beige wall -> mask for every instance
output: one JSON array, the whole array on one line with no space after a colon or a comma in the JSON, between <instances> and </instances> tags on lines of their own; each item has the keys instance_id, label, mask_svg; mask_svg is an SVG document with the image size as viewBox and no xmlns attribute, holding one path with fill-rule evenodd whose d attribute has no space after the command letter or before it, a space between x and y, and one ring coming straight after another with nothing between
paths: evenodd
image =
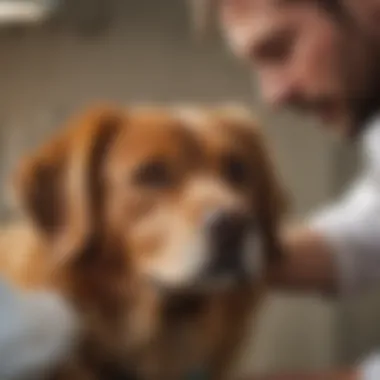
<instances>
[{"instance_id":1,"label":"beige wall","mask_svg":"<svg viewBox=\"0 0 380 380\"><path fill-rule=\"evenodd\" d=\"M184 2L176 0L150 0L108 1L115 9L112 27L101 36L89 37L74 33L72 29L62 30L55 28L47 30L37 29L24 33L17 31L0 32L0 46L2 53L0 64L1 81L0 98L2 175L4 179L22 151L47 136L66 113L94 100L109 99L125 103L139 101L152 101L156 102L237 100L254 104L257 97L252 88L248 73L225 52L219 40L210 37L200 44L189 33ZM335 308L325 301L317 298L286 297L273 295L269 299L260 316L254 348L244 359L243 367L264 371L282 368L310 368L330 365L336 358ZM269 114L267 131L274 146L279 166L293 196L295 215L301 215L331 196L336 185L332 180L336 147L314 128L304 128L304 123L289 116L276 119Z\"/></svg>"}]
</instances>

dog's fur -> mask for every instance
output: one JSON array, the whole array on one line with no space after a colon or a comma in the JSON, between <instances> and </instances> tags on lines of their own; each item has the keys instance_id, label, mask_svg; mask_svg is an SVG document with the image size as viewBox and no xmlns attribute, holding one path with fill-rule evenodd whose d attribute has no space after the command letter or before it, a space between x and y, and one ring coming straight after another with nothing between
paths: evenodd
<instances>
[{"instance_id":1,"label":"dog's fur","mask_svg":"<svg viewBox=\"0 0 380 380\"><path fill-rule=\"evenodd\" d=\"M28 221L22 226L4 233L0 243L0 272L18 286L28 289L54 289L72 302L80 317L82 328L78 350L72 356L72 362L57 371L54 379L76 379L129 378L162 380L185 379L193 371L203 371L211 379L220 379L226 376L253 309L263 292L266 271L279 257L277 228L283 214L285 202L258 128L250 116L230 108L200 109L172 108L134 108L123 110L110 107L99 107L73 120L63 132L24 161L16 177L17 194ZM228 252L237 256L242 273L210 274L208 269L218 255L209 232L213 215L219 212L231 213L245 220L244 246L237 252Z\"/></svg>"}]
</instances>

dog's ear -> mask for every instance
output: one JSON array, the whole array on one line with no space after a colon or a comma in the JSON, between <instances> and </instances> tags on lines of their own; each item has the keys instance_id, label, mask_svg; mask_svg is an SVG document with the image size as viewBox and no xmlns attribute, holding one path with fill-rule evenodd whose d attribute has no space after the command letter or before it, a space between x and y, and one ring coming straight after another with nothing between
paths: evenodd
<instances>
[{"instance_id":1,"label":"dog's ear","mask_svg":"<svg viewBox=\"0 0 380 380\"><path fill-rule=\"evenodd\" d=\"M123 122L124 115L122 111L100 106L71 121L61 134L40 149L36 153L23 161L15 177L15 190L22 209L31 220L33 224L51 246L57 260L69 261L83 246L90 239L93 232L95 212L98 206L101 181L99 177L99 170L110 144L117 135Z\"/></svg>"},{"instance_id":2,"label":"dog's ear","mask_svg":"<svg viewBox=\"0 0 380 380\"><path fill-rule=\"evenodd\" d=\"M287 214L289 206L289 199L288 194L284 187L280 174L274 162L274 157L264 135L262 130L255 125L252 125L251 131L252 154L254 157L254 162L257 162L256 167L258 182L258 189L261 193L261 199L265 200L263 203L265 214L275 221L279 221Z\"/></svg>"},{"instance_id":3,"label":"dog's ear","mask_svg":"<svg viewBox=\"0 0 380 380\"><path fill-rule=\"evenodd\" d=\"M253 175L256 183L253 189L252 195L258 208L255 211L255 216L259 218L258 223L264 238L263 244L270 260L281 257L281 248L279 238L281 225L288 211L289 201L288 194L284 187L273 161L274 156L271 153L266 141L263 131L259 123L248 109L238 106L224 108L227 113L227 120L231 120L233 125L240 125L239 130L241 133L237 141L250 152L250 160L252 165Z\"/></svg>"},{"instance_id":4,"label":"dog's ear","mask_svg":"<svg viewBox=\"0 0 380 380\"><path fill-rule=\"evenodd\" d=\"M289 200L288 193L285 188L279 174L273 161L274 156L271 153L262 131L253 123L250 128L252 149L252 161L256 163L255 174L256 178L255 195L259 199L258 210L262 232L265 240L264 244L270 260L275 260L281 257L280 232L283 223L289 209Z\"/></svg>"}]
</instances>

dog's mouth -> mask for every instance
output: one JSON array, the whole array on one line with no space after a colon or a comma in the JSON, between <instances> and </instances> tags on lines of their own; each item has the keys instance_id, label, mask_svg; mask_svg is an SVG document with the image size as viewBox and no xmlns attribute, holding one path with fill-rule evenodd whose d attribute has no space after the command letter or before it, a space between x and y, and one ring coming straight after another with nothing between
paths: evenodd
<instances>
[{"instance_id":1,"label":"dog's mouth","mask_svg":"<svg viewBox=\"0 0 380 380\"><path fill-rule=\"evenodd\" d=\"M210 254L212 258L210 264L206 267L205 271L204 276L213 279L222 279L228 277L233 278L236 280L240 280L245 278L247 274L244 265L244 259L243 261L244 254L243 243L238 246L233 245L226 242L226 244L214 247L214 248Z\"/></svg>"},{"instance_id":2,"label":"dog's mouth","mask_svg":"<svg viewBox=\"0 0 380 380\"><path fill-rule=\"evenodd\" d=\"M166 297L188 297L192 298L193 297L204 296L221 293L248 284L251 279L248 273L243 271L235 272L231 270L227 271L211 273L208 270L203 272L186 283L174 285L163 282L153 278L150 278L151 285L160 293Z\"/></svg>"},{"instance_id":3,"label":"dog's mouth","mask_svg":"<svg viewBox=\"0 0 380 380\"><path fill-rule=\"evenodd\" d=\"M204 294L200 294L177 292L179 293L173 293L169 295L165 299L163 306L163 312L169 322L172 322L182 320L186 320L189 318L199 315L204 309L208 304L208 297Z\"/></svg>"},{"instance_id":4,"label":"dog's mouth","mask_svg":"<svg viewBox=\"0 0 380 380\"><path fill-rule=\"evenodd\" d=\"M228 256L238 256L238 259L226 260L222 262L218 260L210 260L195 274L183 282L176 284L167 283L156 278L150 278L151 282L155 288L166 295L197 296L202 295L208 295L222 292L245 285L252 280L252 275L245 266L244 257L243 253L239 253L231 251Z\"/></svg>"},{"instance_id":5,"label":"dog's mouth","mask_svg":"<svg viewBox=\"0 0 380 380\"><path fill-rule=\"evenodd\" d=\"M250 258L255 254L254 249L248 238L249 234L245 230L242 238L238 240L230 239L228 237L220 239L212 244L210 249L209 256L211 259L209 263L204 269L200 277L200 283L206 284L206 288L215 289L224 289L242 285L248 282L252 277L252 266L249 262ZM255 242L258 240L257 237L253 237Z\"/></svg>"},{"instance_id":6,"label":"dog's mouth","mask_svg":"<svg viewBox=\"0 0 380 380\"><path fill-rule=\"evenodd\" d=\"M257 276L261 272L259 263L255 263L255 257L261 256L261 247L256 244L261 242L259 236L253 233L249 235L248 231L238 242L226 239L220 239L216 242L208 243L200 245L201 251L194 251L192 247L185 249L186 255L175 265L168 265L164 264L160 266L161 271L157 271L158 267L148 273L148 279L155 288L166 294L180 293L185 294L202 294L219 293L243 286L256 280Z\"/></svg>"}]
</instances>

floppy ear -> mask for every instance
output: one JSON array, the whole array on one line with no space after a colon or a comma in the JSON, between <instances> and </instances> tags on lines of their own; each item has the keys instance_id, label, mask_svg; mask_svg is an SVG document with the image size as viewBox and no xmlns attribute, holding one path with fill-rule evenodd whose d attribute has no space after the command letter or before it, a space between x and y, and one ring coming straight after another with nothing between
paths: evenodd
<instances>
[{"instance_id":1,"label":"floppy ear","mask_svg":"<svg viewBox=\"0 0 380 380\"><path fill-rule=\"evenodd\" d=\"M280 230L282 224L288 211L289 205L289 198L274 164L268 147L262 133L256 125L252 125L251 132L252 151L253 159L256 164L256 171L257 183L255 191L260 202L258 205L259 218L264 238L269 260L275 260L281 257L281 247L279 238Z\"/></svg>"},{"instance_id":2,"label":"floppy ear","mask_svg":"<svg viewBox=\"0 0 380 380\"><path fill-rule=\"evenodd\" d=\"M273 158L267 145L265 137L259 123L248 108L239 105L231 104L224 107L222 111L223 120L239 126L240 135L237 142L246 148L250 152L252 167L256 181L252 194L254 198L259 200L259 203L255 202L258 208L259 226L262 232L264 248L267 253L270 260L274 260L281 257L281 248L279 236L281 225L288 211L289 199L272 159Z\"/></svg>"},{"instance_id":3,"label":"floppy ear","mask_svg":"<svg viewBox=\"0 0 380 380\"><path fill-rule=\"evenodd\" d=\"M34 225L51 246L57 260L70 260L92 236L94 229L95 213L100 201L101 181L99 177L99 169L110 144L117 135L123 120L123 112L107 108L101 108L92 110L84 115L73 120L60 136L49 142L21 164L15 180L16 193L23 209Z\"/></svg>"},{"instance_id":4,"label":"floppy ear","mask_svg":"<svg viewBox=\"0 0 380 380\"><path fill-rule=\"evenodd\" d=\"M231 106L225 109L227 116L235 124L237 123L240 127L241 135L238 143L245 147L250 152L252 167L256 181L252 195L260 203L254 202L258 208L259 226L262 232L264 248L267 253L270 260L279 258L281 255L281 248L279 238L281 224L288 210L289 203L287 194L272 161L272 157L264 135L259 122L256 121L249 109L239 106Z\"/></svg>"}]
</instances>

